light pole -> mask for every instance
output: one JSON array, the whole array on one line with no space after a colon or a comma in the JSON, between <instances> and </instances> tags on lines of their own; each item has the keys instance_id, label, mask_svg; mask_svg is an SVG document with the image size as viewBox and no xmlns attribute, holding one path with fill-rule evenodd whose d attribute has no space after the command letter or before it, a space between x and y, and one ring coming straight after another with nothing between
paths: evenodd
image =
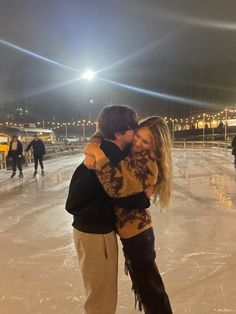
<instances>
[{"instance_id":1,"label":"light pole","mask_svg":"<svg viewBox=\"0 0 236 314\"><path fill-rule=\"evenodd\" d=\"M90 99L89 102L89 121L92 120L92 114L91 116L92 108L93 103L94 105L94 100L92 99Z\"/></svg>"},{"instance_id":2,"label":"light pole","mask_svg":"<svg viewBox=\"0 0 236 314\"><path fill-rule=\"evenodd\" d=\"M205 143L205 113L203 113L203 147Z\"/></svg>"},{"instance_id":3,"label":"light pole","mask_svg":"<svg viewBox=\"0 0 236 314\"><path fill-rule=\"evenodd\" d=\"M67 123L65 123L65 134L66 140L67 142L68 132L67 127Z\"/></svg>"},{"instance_id":4,"label":"light pole","mask_svg":"<svg viewBox=\"0 0 236 314\"><path fill-rule=\"evenodd\" d=\"M225 137L225 142L227 142L227 132L228 118L228 107L225 107L225 134L224 139Z\"/></svg>"},{"instance_id":5,"label":"light pole","mask_svg":"<svg viewBox=\"0 0 236 314\"><path fill-rule=\"evenodd\" d=\"M172 134L173 146L174 144L175 136L174 131L175 133L174 126L175 128L175 123L173 122L175 122L173 118L172 121Z\"/></svg>"},{"instance_id":6,"label":"light pole","mask_svg":"<svg viewBox=\"0 0 236 314\"><path fill-rule=\"evenodd\" d=\"M86 136L86 132L85 125L85 121L84 119L82 124L83 130L83 138L85 142Z\"/></svg>"},{"instance_id":7,"label":"light pole","mask_svg":"<svg viewBox=\"0 0 236 314\"><path fill-rule=\"evenodd\" d=\"M212 141L214 141L214 137L215 127L217 127L217 123L215 119L215 116L213 115L211 123L212 133Z\"/></svg>"}]
</instances>

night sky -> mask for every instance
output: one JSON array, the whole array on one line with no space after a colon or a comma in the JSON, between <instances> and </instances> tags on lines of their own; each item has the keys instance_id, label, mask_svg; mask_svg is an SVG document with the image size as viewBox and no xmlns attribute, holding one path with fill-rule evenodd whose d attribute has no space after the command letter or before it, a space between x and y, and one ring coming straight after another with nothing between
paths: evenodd
<instances>
[{"instance_id":1,"label":"night sky","mask_svg":"<svg viewBox=\"0 0 236 314\"><path fill-rule=\"evenodd\" d=\"M236 0L224 0L190 0L120 1L38 0L0 0L0 103L8 102L28 104L31 111L35 111L35 116L43 116L71 119L81 117L95 117L105 103L130 104L142 115L156 114L181 116L188 115L190 111L211 110L236 103L236 21L235 17ZM3 40L77 70L76 72L28 55L3 44ZM104 69L91 83L80 80L56 89L52 87L74 79L83 73L88 68L97 71ZM159 97L147 95L113 85L98 78L100 78L138 87L160 93ZM163 98L163 94L180 97L179 101ZM95 102L89 104L90 98Z\"/></svg>"}]
</instances>

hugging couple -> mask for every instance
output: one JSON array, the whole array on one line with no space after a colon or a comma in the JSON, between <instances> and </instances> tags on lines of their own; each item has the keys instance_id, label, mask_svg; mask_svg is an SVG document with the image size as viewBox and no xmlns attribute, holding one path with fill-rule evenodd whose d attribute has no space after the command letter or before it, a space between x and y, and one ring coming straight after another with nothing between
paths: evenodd
<instances>
[{"instance_id":1,"label":"hugging couple","mask_svg":"<svg viewBox=\"0 0 236 314\"><path fill-rule=\"evenodd\" d=\"M127 106L113 105L104 107L98 118L99 132L93 136L85 151L85 158L75 171L71 179L66 206L66 210L73 215L73 234L85 291L84 314L115 314L117 305L118 250L117 234L122 243L126 270L129 274L132 282L132 288L135 294L135 302L139 310L143 310L147 314L172 314L171 305L155 261L156 256L151 216L149 210L151 197L162 208L167 207L170 201L172 168L171 161L171 142L169 130L165 120L158 116L153 116L139 122L137 113Z\"/></svg>"}]
</instances>

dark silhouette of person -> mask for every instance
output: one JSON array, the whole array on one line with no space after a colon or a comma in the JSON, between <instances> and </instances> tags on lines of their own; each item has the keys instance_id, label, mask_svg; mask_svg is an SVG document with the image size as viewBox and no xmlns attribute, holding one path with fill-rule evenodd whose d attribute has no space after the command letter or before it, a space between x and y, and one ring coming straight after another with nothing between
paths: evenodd
<instances>
[{"instance_id":1,"label":"dark silhouette of person","mask_svg":"<svg viewBox=\"0 0 236 314\"><path fill-rule=\"evenodd\" d=\"M39 162L41 169L41 173L43 177L45 175L43 161L43 157L45 153L45 147L43 142L40 138L39 140L37 133L36 135L35 133L34 138L28 145L26 149L26 152L28 152L31 147L33 148L34 164L35 171L34 172L33 177L35 177L37 173L38 164Z\"/></svg>"},{"instance_id":2,"label":"dark silhouette of person","mask_svg":"<svg viewBox=\"0 0 236 314\"><path fill-rule=\"evenodd\" d=\"M236 169L236 135L235 135L232 141L231 148L232 146L232 155L234 155L234 164Z\"/></svg>"},{"instance_id":3,"label":"dark silhouette of person","mask_svg":"<svg viewBox=\"0 0 236 314\"><path fill-rule=\"evenodd\" d=\"M9 146L8 157L11 158L12 158L12 167L13 171L11 177L12 179L15 175L16 173L16 169L18 166L19 172L19 178L23 178L22 165L22 156L23 150L22 143L21 143L16 135L13 135Z\"/></svg>"},{"instance_id":4,"label":"dark silhouette of person","mask_svg":"<svg viewBox=\"0 0 236 314\"><path fill-rule=\"evenodd\" d=\"M221 120L218 126L218 128L223 128L224 126L223 122Z\"/></svg>"}]
</instances>

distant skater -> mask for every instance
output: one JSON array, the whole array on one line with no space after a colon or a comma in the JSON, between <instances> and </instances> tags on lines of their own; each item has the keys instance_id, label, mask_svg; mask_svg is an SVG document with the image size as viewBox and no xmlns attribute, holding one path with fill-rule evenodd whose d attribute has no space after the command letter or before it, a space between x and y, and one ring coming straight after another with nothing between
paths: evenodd
<instances>
[{"instance_id":1,"label":"distant skater","mask_svg":"<svg viewBox=\"0 0 236 314\"><path fill-rule=\"evenodd\" d=\"M235 135L232 141L232 145L231 143L232 149L232 155L234 155L234 165L236 169L236 135Z\"/></svg>"},{"instance_id":2,"label":"distant skater","mask_svg":"<svg viewBox=\"0 0 236 314\"><path fill-rule=\"evenodd\" d=\"M16 172L16 167L18 167L19 173L19 178L23 178L22 165L22 161L21 161L23 150L22 143L19 141L17 136L15 135L13 135L9 146L8 157L11 158L12 158L12 167L13 171L11 177L12 178L15 176Z\"/></svg>"},{"instance_id":3,"label":"distant skater","mask_svg":"<svg viewBox=\"0 0 236 314\"><path fill-rule=\"evenodd\" d=\"M34 170L33 177L35 177L37 173L38 163L40 164L41 170L41 175L43 176L45 175L43 161L43 157L45 154L45 147L43 141L40 139L39 139L37 134L35 134L34 137L34 139L30 142L25 151L28 152L31 147L33 148L34 164L35 172Z\"/></svg>"}]
</instances>

